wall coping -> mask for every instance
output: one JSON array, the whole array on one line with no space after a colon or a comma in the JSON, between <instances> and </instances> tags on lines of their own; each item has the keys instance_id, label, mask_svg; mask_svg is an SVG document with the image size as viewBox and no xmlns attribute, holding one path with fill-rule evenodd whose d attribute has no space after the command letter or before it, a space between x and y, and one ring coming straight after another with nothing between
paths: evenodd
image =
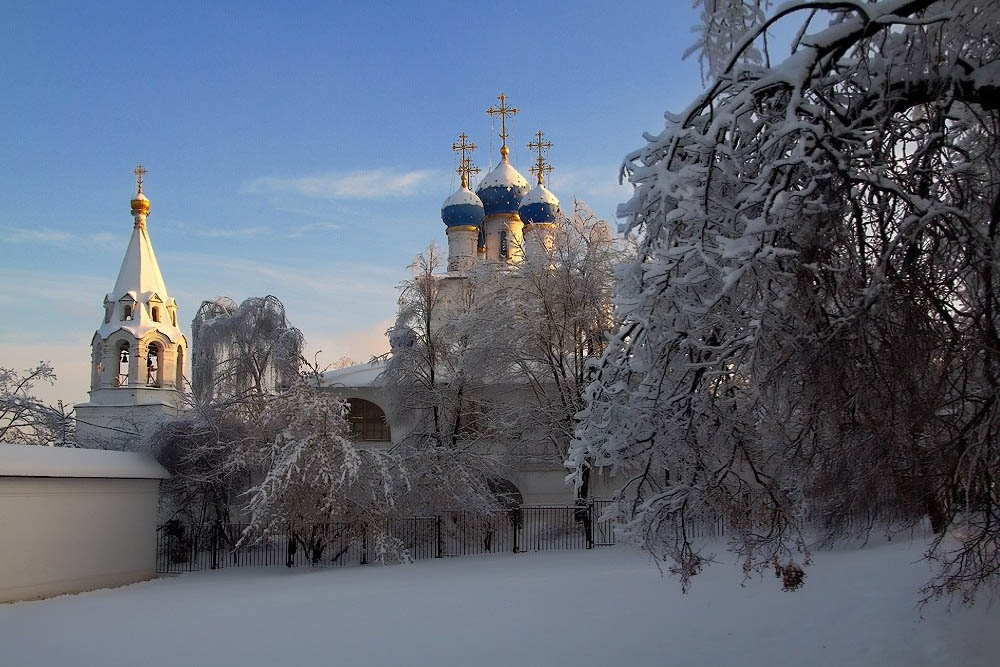
<instances>
[{"instance_id":1,"label":"wall coping","mask_svg":"<svg viewBox=\"0 0 1000 667\"><path fill-rule=\"evenodd\" d=\"M94 478L157 479L169 479L169 473L149 455L140 453L103 450L0 443L0 477L49 477Z\"/></svg>"}]
</instances>

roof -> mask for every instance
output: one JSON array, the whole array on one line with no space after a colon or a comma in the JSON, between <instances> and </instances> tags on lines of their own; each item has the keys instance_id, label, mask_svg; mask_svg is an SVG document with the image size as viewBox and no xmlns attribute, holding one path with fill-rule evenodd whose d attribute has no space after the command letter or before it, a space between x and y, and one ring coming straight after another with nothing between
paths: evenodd
<instances>
[{"instance_id":1,"label":"roof","mask_svg":"<svg viewBox=\"0 0 1000 667\"><path fill-rule=\"evenodd\" d=\"M169 473L149 455L140 453L103 450L0 443L0 477L54 477L87 478L164 479L170 478Z\"/></svg>"},{"instance_id":2,"label":"roof","mask_svg":"<svg viewBox=\"0 0 1000 667\"><path fill-rule=\"evenodd\" d=\"M380 361L373 363L359 364L329 371L322 373L322 387L367 387L372 387L377 377L385 370L387 362Z\"/></svg>"},{"instance_id":3,"label":"roof","mask_svg":"<svg viewBox=\"0 0 1000 667\"><path fill-rule=\"evenodd\" d=\"M506 160L501 160L499 164L488 174L479 183L477 187L477 193L491 187L502 187L515 186L527 189L528 185L523 176Z\"/></svg>"},{"instance_id":4,"label":"roof","mask_svg":"<svg viewBox=\"0 0 1000 667\"><path fill-rule=\"evenodd\" d=\"M177 302L169 296L147 231L144 225L135 225L113 291L106 296L105 302L117 302L129 295L138 302L145 305L154 295L163 303L173 306ZM160 322L153 321L144 306L135 309L131 320L121 321L116 315L112 315L110 322L103 323L98 332L102 339L106 339L115 332L121 329L128 331L140 340L152 330L161 331L171 342L178 342L183 338L179 328L173 325L165 311L161 313Z\"/></svg>"}]
</instances>

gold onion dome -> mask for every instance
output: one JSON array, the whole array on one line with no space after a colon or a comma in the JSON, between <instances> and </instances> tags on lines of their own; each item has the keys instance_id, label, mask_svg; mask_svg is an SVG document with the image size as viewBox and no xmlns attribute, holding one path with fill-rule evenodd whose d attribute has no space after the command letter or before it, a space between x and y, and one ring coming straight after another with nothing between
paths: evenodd
<instances>
[{"instance_id":1,"label":"gold onion dome","mask_svg":"<svg viewBox=\"0 0 1000 667\"><path fill-rule=\"evenodd\" d=\"M130 201L132 215L143 214L149 215L150 207L150 201L142 192L138 192Z\"/></svg>"}]
</instances>

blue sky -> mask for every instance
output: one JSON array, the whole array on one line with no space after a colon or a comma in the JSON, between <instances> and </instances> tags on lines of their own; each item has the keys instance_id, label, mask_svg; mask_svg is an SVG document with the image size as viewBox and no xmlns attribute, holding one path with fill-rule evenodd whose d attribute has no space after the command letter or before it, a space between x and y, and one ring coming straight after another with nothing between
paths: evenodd
<instances>
[{"instance_id":1,"label":"blue sky","mask_svg":"<svg viewBox=\"0 0 1000 667\"><path fill-rule=\"evenodd\" d=\"M530 134L541 128L552 142L550 187L564 203L578 196L609 221L629 190L616 185L617 169L625 153L642 145L642 131L661 131L663 111L683 109L700 88L697 62L680 60L696 18L688 0L658 2L474 3L155 3L3 3L0 17L0 365L22 368L42 359L54 362L60 386L38 392L50 400L80 401L86 398L90 339L102 316L102 297L113 285L131 230L128 201L134 189L131 170L138 161L148 168L145 191L153 203L148 227L170 294L178 299L185 324L203 299L273 294L284 300L292 321L327 363L345 354L361 361L387 347L381 334L393 319L397 286L411 260L430 240L446 245L439 204L458 186L451 144L463 130L479 145L473 160L484 169L498 160L499 141L485 112L502 90L520 110L511 127L512 162L528 177Z\"/></svg>"}]
</instances>

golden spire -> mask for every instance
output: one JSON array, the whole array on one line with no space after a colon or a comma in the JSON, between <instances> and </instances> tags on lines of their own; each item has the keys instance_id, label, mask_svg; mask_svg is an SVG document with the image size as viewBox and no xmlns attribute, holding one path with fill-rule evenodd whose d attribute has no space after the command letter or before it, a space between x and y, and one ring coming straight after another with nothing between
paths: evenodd
<instances>
[{"instance_id":1,"label":"golden spire","mask_svg":"<svg viewBox=\"0 0 1000 667\"><path fill-rule=\"evenodd\" d=\"M507 146L507 134L505 122L507 115L515 116L519 110L513 107L507 107L505 103L507 96L502 93L497 98L500 103L498 107L491 106L487 109L487 113L492 116L499 115L501 119L501 129L500 136L502 140L501 154L504 160L507 161L509 152Z\"/></svg>"},{"instance_id":2,"label":"golden spire","mask_svg":"<svg viewBox=\"0 0 1000 667\"><path fill-rule=\"evenodd\" d=\"M545 162L543 155L543 150L547 151L553 147L552 141L543 140L544 133L539 129L535 134L536 140L528 142L527 147L531 150L537 150L537 154L536 164L530 167L530 171L537 176L538 185L543 185L543 181L544 175L552 171L553 167Z\"/></svg>"},{"instance_id":3,"label":"golden spire","mask_svg":"<svg viewBox=\"0 0 1000 667\"><path fill-rule=\"evenodd\" d=\"M148 172L140 162L135 168L132 173L136 176L137 192L142 194L142 186L144 179L144 175Z\"/></svg>"},{"instance_id":4,"label":"golden spire","mask_svg":"<svg viewBox=\"0 0 1000 667\"><path fill-rule=\"evenodd\" d=\"M470 176L479 173L480 169L472 164L471 157L466 156L467 151L471 153L477 146L473 143L465 141L469 138L463 131L459 136L460 141L452 144L452 150L460 153L460 164L457 170L461 178L461 183L463 188L468 188Z\"/></svg>"}]
</instances>

